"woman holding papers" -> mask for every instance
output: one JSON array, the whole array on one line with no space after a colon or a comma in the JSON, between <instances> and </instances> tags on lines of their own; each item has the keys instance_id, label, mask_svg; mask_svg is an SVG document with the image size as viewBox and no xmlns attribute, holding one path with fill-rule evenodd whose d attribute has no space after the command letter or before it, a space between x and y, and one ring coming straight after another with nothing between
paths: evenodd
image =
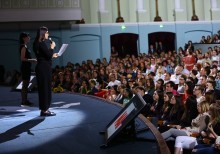
<instances>
[{"instance_id":1,"label":"woman holding papers","mask_svg":"<svg viewBox=\"0 0 220 154\"><path fill-rule=\"evenodd\" d=\"M53 52L56 45L55 42L51 41L49 41L50 43L48 44L48 35L49 37L48 28L46 27L40 27L38 31L33 45L33 49L36 55L37 59L37 63L35 71L36 71L36 75L38 87L39 103L39 109L41 110L40 115L41 116L53 116L57 115L53 112L49 111L49 109L51 102L51 95L52 73L52 66L51 68L52 62L52 58L57 58L58 56L58 54Z\"/></svg>"},{"instance_id":2,"label":"woman holding papers","mask_svg":"<svg viewBox=\"0 0 220 154\"><path fill-rule=\"evenodd\" d=\"M31 75L31 63L37 60L33 59L31 59L31 54L27 46L30 40L30 37L28 33L22 32L19 37L20 45L19 52L20 50L21 67L22 84L21 95L22 99L21 106L30 106L34 105L29 101L28 102L27 96L28 92L28 88Z\"/></svg>"}]
</instances>

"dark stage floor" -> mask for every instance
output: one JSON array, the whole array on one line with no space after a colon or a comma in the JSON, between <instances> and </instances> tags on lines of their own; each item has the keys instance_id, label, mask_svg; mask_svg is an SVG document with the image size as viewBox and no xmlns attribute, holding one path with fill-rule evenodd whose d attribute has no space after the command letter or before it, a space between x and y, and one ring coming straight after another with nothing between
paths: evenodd
<instances>
[{"instance_id":1,"label":"dark stage floor","mask_svg":"<svg viewBox=\"0 0 220 154\"><path fill-rule=\"evenodd\" d=\"M110 146L105 149L101 149L100 146L105 143L104 136L100 135L99 132L104 130L106 126L121 109L118 105L112 104L103 100L92 97L68 93L53 93L53 98L51 108L50 110L55 112L58 114L53 117L48 117L44 118L39 116L37 92L31 92L28 96L30 101L35 103L34 107L20 107L20 92L11 91L11 87L1 87L0 88L0 154L20 154L49 154L53 153L60 154L86 154L90 153L95 154L118 154L116 153L125 154L131 154L133 153L138 154L155 154L159 153L158 143L157 143L153 134L150 130L139 134L142 138L149 139L151 140L119 142ZM146 127L145 122L140 118L135 118L135 125L137 129Z\"/></svg>"}]
</instances>

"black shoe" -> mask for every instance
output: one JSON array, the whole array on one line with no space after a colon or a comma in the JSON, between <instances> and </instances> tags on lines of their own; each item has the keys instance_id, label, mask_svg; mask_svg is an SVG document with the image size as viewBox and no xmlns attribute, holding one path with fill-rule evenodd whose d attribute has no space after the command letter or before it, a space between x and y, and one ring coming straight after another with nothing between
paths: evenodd
<instances>
[{"instance_id":1,"label":"black shoe","mask_svg":"<svg viewBox=\"0 0 220 154\"><path fill-rule=\"evenodd\" d=\"M27 107L25 106L30 107L34 105L34 104L27 100L28 101L24 102L21 103L21 107Z\"/></svg>"},{"instance_id":2,"label":"black shoe","mask_svg":"<svg viewBox=\"0 0 220 154\"><path fill-rule=\"evenodd\" d=\"M55 116L57 114L55 113L50 111L46 111L46 112L41 111L40 116Z\"/></svg>"}]
</instances>

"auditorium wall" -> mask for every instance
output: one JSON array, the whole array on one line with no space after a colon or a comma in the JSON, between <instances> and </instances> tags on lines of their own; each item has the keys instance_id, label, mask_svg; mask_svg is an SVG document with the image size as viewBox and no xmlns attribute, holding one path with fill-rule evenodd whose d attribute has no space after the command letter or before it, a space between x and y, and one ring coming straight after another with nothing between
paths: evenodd
<instances>
[{"instance_id":1,"label":"auditorium wall","mask_svg":"<svg viewBox=\"0 0 220 154\"><path fill-rule=\"evenodd\" d=\"M98 58L107 58L109 61L111 46L110 39L111 35L121 33L129 33L138 34L139 38L138 39L137 45L139 53L147 53L149 45L148 42L148 34L156 32L173 32L176 36L175 43L175 47L176 51L179 47L184 47L185 43L186 43L190 40L193 42L199 42L202 36L212 35L217 33L218 30L220 30L220 21L189 21L185 22L154 22L132 23L115 23L109 24L105 23L95 24L80 24L64 23L60 24L47 22L33 24L29 23L9 23L5 25L1 24L0 47L1 56L0 57L0 65L4 65L6 70L12 70L14 69L19 70L20 64L18 48L19 42L18 37L20 32L25 31L30 33L31 37L31 41L29 45L32 52L32 43L33 43L37 28L41 25L49 26L49 33L51 38L56 42L57 46L55 50L57 52L63 43L68 43L69 45L66 51L62 56L55 60L54 58L53 65L59 65L63 66L70 61L74 63L80 63L84 60L90 59L94 61ZM4 31L4 27L12 27L5 29ZM32 53L32 54L34 58L34 54Z\"/></svg>"}]
</instances>

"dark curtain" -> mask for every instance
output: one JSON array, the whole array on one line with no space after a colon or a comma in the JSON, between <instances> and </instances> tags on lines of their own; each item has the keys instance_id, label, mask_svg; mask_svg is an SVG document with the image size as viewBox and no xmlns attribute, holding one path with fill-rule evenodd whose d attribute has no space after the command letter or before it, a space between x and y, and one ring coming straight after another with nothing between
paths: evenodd
<instances>
[{"instance_id":1,"label":"dark curtain","mask_svg":"<svg viewBox=\"0 0 220 154\"><path fill-rule=\"evenodd\" d=\"M151 33L148 35L149 45L150 46L151 44L154 45L155 49L156 48L155 43L161 41L166 50L167 51L171 50L171 51L175 50L175 33L167 32L154 32L156 33Z\"/></svg>"},{"instance_id":2,"label":"dark curtain","mask_svg":"<svg viewBox=\"0 0 220 154\"><path fill-rule=\"evenodd\" d=\"M116 51L118 52L120 58L124 58L127 54L129 55L133 55L137 56L138 55L138 51L137 46L138 36L137 34L127 33L119 33L121 34L117 34L111 35L111 47L114 46Z\"/></svg>"}]
</instances>

